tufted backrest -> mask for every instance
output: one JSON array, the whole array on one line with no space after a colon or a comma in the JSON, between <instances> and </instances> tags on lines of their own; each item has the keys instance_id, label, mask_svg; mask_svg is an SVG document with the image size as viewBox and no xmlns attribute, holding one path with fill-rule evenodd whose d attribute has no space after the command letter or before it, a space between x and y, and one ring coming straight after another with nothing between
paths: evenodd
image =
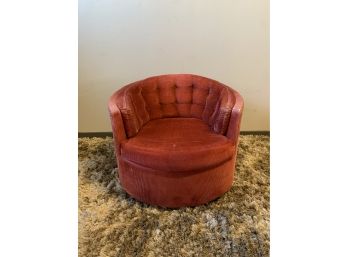
<instances>
[{"instance_id":1,"label":"tufted backrest","mask_svg":"<svg viewBox=\"0 0 348 257\"><path fill-rule=\"evenodd\" d=\"M121 112L127 136L132 137L136 135L143 125L149 121L155 119L175 117L192 117L201 119L207 123L212 128L215 133L221 134L225 134L227 129L232 109L235 99L231 89L224 85L216 81L206 78L194 75L186 74L178 75L165 75L153 77L128 85L123 91L117 104Z\"/></svg>"}]
</instances>

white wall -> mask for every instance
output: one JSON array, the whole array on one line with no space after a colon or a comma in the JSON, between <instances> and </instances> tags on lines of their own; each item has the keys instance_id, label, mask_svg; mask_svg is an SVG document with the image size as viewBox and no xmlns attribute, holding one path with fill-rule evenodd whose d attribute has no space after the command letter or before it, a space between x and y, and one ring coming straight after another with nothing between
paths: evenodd
<instances>
[{"instance_id":1,"label":"white wall","mask_svg":"<svg viewBox=\"0 0 348 257\"><path fill-rule=\"evenodd\" d=\"M79 0L79 132L96 132L111 131L107 108L108 98L115 90L128 83L154 75L173 73L192 73L212 78L229 85L241 93L245 101L245 109L241 130L269 130L269 0L131 0Z\"/></svg>"}]
</instances>

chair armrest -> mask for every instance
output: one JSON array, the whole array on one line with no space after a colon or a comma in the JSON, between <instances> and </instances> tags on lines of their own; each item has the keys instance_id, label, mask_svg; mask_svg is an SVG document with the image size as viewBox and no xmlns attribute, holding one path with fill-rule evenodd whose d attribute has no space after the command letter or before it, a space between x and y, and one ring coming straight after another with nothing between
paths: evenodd
<instances>
[{"instance_id":1,"label":"chair armrest","mask_svg":"<svg viewBox=\"0 0 348 257\"><path fill-rule=\"evenodd\" d=\"M114 142L116 147L115 151L118 157L120 154L120 145L123 141L127 140L127 138L123 122L121 113L116 103L115 99L116 95L113 95L110 99L108 104L108 108L112 127L113 135Z\"/></svg>"},{"instance_id":2,"label":"chair armrest","mask_svg":"<svg viewBox=\"0 0 348 257\"><path fill-rule=\"evenodd\" d=\"M240 132L240 127L242 116L244 106L244 102L243 99L239 93L233 90L233 93L235 97L235 102L231 112L230 120L228 128L226 135L232 142L233 144L237 146Z\"/></svg>"}]
</instances>

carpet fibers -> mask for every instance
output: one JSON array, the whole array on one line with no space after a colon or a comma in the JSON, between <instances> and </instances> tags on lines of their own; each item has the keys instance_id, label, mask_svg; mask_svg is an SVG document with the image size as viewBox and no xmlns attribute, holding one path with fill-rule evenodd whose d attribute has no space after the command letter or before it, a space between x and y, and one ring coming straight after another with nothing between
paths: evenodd
<instances>
[{"instance_id":1,"label":"carpet fibers","mask_svg":"<svg viewBox=\"0 0 348 257\"><path fill-rule=\"evenodd\" d=\"M142 256L147 257L178 256L269 256L269 136L241 135L235 177L235 181L230 191L219 198L207 204L192 208L170 209L150 206L139 202L130 197L122 188L118 179L118 172L114 154L112 138L79 138L79 257L106 256Z\"/></svg>"}]
</instances>

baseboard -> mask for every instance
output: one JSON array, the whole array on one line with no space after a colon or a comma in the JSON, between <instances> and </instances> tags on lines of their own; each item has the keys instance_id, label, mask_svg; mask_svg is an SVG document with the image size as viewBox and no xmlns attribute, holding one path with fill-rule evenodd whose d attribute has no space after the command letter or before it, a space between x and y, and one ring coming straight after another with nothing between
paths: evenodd
<instances>
[{"instance_id":1,"label":"baseboard","mask_svg":"<svg viewBox=\"0 0 348 257\"><path fill-rule=\"evenodd\" d=\"M240 131L240 134L243 135L263 135L270 136L270 131Z\"/></svg>"},{"instance_id":2,"label":"baseboard","mask_svg":"<svg viewBox=\"0 0 348 257\"><path fill-rule=\"evenodd\" d=\"M101 138L107 137L111 137L113 136L112 132L78 132L78 136L79 138L86 137L103 137Z\"/></svg>"},{"instance_id":3,"label":"baseboard","mask_svg":"<svg viewBox=\"0 0 348 257\"><path fill-rule=\"evenodd\" d=\"M108 137L113 137L112 132L78 132L78 136L79 138L88 137L99 137L103 138ZM240 134L243 135L263 135L270 136L270 131L241 131Z\"/></svg>"}]
</instances>

